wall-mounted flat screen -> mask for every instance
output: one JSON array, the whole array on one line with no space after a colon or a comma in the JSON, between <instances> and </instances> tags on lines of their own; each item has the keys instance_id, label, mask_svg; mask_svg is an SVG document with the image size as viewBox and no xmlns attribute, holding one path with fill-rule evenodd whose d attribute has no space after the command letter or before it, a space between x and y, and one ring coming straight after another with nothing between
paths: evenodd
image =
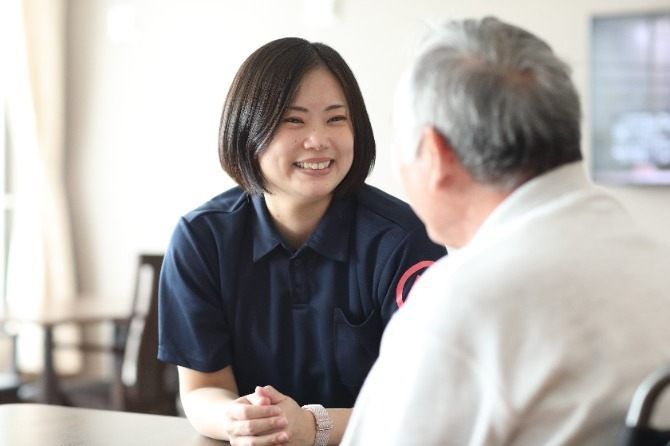
<instances>
[{"instance_id":1,"label":"wall-mounted flat screen","mask_svg":"<svg viewBox=\"0 0 670 446\"><path fill-rule=\"evenodd\" d=\"M591 47L590 61L592 169L593 178L598 182L616 184L670 185L670 11L656 13L593 17L591 25Z\"/></svg>"}]
</instances>

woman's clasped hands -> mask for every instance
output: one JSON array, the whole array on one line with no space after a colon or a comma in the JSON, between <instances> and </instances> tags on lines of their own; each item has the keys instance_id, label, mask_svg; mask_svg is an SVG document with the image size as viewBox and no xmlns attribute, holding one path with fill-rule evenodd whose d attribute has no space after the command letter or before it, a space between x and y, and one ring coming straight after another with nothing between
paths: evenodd
<instances>
[{"instance_id":1,"label":"woman's clasped hands","mask_svg":"<svg viewBox=\"0 0 670 446\"><path fill-rule=\"evenodd\" d=\"M299 446L305 445L310 446L314 443L315 433L315 423L313 415L299 406L294 400L278 391L271 386L257 386L254 393L237 398L228 407L226 414L226 429L231 445L238 446L258 446L283 444Z\"/></svg>"}]
</instances>

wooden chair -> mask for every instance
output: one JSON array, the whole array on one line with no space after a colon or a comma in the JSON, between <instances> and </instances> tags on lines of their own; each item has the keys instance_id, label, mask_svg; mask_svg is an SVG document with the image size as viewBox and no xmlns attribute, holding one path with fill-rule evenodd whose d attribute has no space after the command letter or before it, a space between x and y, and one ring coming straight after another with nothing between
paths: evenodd
<instances>
[{"instance_id":1,"label":"wooden chair","mask_svg":"<svg viewBox=\"0 0 670 446\"><path fill-rule=\"evenodd\" d=\"M55 348L75 348L85 353L103 353L112 355L114 367L111 380L93 381L89 380L71 379L62 381L61 386L69 404L76 406L100 408L137 412L172 415L177 415L176 403L178 391L176 367L157 361L158 335L157 308L159 276L163 259L162 255L140 254L131 313L127 319L115 325L113 345L102 345L86 343L75 345L59 345L56 341Z\"/></svg>"}]
</instances>

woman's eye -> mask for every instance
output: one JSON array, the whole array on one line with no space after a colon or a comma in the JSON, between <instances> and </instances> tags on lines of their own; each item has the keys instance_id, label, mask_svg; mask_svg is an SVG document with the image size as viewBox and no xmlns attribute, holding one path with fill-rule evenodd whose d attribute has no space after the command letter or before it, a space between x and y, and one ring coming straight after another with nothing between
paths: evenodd
<instances>
[{"instance_id":1,"label":"woman's eye","mask_svg":"<svg viewBox=\"0 0 670 446\"><path fill-rule=\"evenodd\" d=\"M302 121L300 118L294 117L287 117L283 119L283 122L297 124L302 123Z\"/></svg>"},{"instance_id":2,"label":"woman's eye","mask_svg":"<svg viewBox=\"0 0 670 446\"><path fill-rule=\"evenodd\" d=\"M346 121L347 119L347 117L343 115L337 115L339 116L334 116L329 119L329 122L335 122Z\"/></svg>"}]
</instances>

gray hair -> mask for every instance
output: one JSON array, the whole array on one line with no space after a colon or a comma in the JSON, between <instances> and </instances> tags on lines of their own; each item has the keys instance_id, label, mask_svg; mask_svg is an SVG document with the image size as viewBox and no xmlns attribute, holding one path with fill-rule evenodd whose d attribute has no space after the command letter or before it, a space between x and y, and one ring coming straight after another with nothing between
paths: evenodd
<instances>
[{"instance_id":1,"label":"gray hair","mask_svg":"<svg viewBox=\"0 0 670 446\"><path fill-rule=\"evenodd\" d=\"M544 41L526 31L488 16L484 19L448 22L428 35L401 83L399 93L405 100L396 104L403 117L402 125L412 132L415 144L422 128L433 127L450 143L461 163L477 181L509 190L531 178L561 165L582 159L580 147L580 103L568 68Z\"/></svg>"}]
</instances>

